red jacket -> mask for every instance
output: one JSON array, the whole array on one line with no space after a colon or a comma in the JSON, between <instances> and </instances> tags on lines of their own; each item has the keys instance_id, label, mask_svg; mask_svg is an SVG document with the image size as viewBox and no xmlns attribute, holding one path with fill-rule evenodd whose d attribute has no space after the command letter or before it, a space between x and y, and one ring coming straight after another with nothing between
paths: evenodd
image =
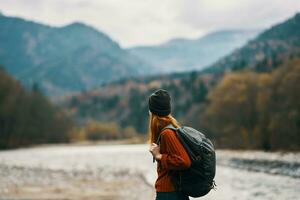
<instances>
[{"instance_id":1,"label":"red jacket","mask_svg":"<svg viewBox=\"0 0 300 200\"><path fill-rule=\"evenodd\" d=\"M168 173L169 170L180 170L185 169L190 167L191 163L191 161L189 157L184 148L177 137L175 131L169 129L165 129L161 134L160 145L160 152L162 156L161 160L157 162L157 169L158 177L155 184L155 188L157 192L170 192L175 191L175 189L171 181L171 178Z\"/></svg>"}]
</instances>

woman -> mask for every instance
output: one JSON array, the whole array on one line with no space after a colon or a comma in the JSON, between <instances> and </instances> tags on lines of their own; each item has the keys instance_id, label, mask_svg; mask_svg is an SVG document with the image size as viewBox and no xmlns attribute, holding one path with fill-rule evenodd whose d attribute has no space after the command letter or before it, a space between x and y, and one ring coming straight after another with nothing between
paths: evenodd
<instances>
[{"instance_id":1,"label":"woman","mask_svg":"<svg viewBox=\"0 0 300 200\"><path fill-rule=\"evenodd\" d=\"M175 188L171 180L170 171L178 170L182 170L190 167L191 161L189 157L184 148L177 137L175 131L168 129L163 129L168 125L172 125L178 129L179 126L175 118L172 117L171 112L171 100L170 96L167 91L161 89L158 90L149 97L149 103L148 101L150 118L149 124L150 140L151 144L149 150L157 162L157 171L158 177L155 183L156 195L156 200L188 200L189 198L180 192L175 190ZM156 144L159 134L160 136L160 140L159 144L160 145Z\"/></svg>"}]
</instances>

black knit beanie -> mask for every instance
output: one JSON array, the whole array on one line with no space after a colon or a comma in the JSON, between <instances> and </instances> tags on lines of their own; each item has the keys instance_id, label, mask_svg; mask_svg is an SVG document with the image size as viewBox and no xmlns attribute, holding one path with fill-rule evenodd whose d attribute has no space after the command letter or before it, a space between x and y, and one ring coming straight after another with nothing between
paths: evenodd
<instances>
[{"instance_id":1,"label":"black knit beanie","mask_svg":"<svg viewBox=\"0 0 300 200\"><path fill-rule=\"evenodd\" d=\"M171 112L171 99L169 94L166 90L160 89L150 95L148 105L149 103L149 110L154 114L160 116L166 116L170 114Z\"/></svg>"}]
</instances>

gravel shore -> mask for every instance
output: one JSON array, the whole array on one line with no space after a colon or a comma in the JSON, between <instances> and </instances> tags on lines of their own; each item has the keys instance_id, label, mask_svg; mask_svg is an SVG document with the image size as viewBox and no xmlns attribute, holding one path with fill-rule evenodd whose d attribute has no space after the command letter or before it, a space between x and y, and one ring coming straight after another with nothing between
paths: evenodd
<instances>
[{"instance_id":1,"label":"gravel shore","mask_svg":"<svg viewBox=\"0 0 300 200\"><path fill-rule=\"evenodd\" d=\"M217 157L218 165L224 166L228 166L233 168L246 170L248 171L263 172L269 174L287 176L295 178L300 178L300 153L290 152L273 152L251 151L241 151L223 150L217 152Z\"/></svg>"},{"instance_id":2,"label":"gravel shore","mask_svg":"<svg viewBox=\"0 0 300 200\"><path fill-rule=\"evenodd\" d=\"M145 181L141 175L131 173L127 171L119 171L112 174L108 177L103 170L91 171L75 171L57 170L37 168L19 167L0 165L0 199L10 200L22 200L26 199L35 200L66 200L70 199L75 200L79 199L92 200L119 200L124 199L139 200L141 193L151 198L154 194L152 188Z\"/></svg>"},{"instance_id":3,"label":"gravel shore","mask_svg":"<svg viewBox=\"0 0 300 200\"><path fill-rule=\"evenodd\" d=\"M142 200L155 200L154 184L156 176L156 163L152 163L152 158L146 145L100 145L84 146L60 145L58 146L46 146L4 151L0 151L0 200L82 200ZM222 150L217 152L217 173L216 178L217 190L211 192L200 200L250 200L297 199L300 194L298 187L300 185L299 170L300 153L269 153L257 151L228 151Z\"/></svg>"}]
</instances>

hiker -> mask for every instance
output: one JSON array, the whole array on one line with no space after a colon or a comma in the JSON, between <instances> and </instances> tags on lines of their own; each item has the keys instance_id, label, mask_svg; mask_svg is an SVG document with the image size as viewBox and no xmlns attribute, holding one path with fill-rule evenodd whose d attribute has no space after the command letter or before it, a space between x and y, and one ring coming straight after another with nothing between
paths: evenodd
<instances>
[{"instance_id":1,"label":"hiker","mask_svg":"<svg viewBox=\"0 0 300 200\"><path fill-rule=\"evenodd\" d=\"M166 90L159 89L150 96L148 102L150 119L149 121L150 143L150 148L149 150L153 157L157 162L157 172L158 176L155 183L156 195L156 200L187 200L190 198L174 188L175 187L172 182L170 174L170 171L181 170L186 169L190 167L191 163L189 156L180 142L174 130L168 129L164 129L167 125L172 125L177 128L179 128L178 122L176 120L171 114L171 99L169 94Z\"/></svg>"}]
</instances>

